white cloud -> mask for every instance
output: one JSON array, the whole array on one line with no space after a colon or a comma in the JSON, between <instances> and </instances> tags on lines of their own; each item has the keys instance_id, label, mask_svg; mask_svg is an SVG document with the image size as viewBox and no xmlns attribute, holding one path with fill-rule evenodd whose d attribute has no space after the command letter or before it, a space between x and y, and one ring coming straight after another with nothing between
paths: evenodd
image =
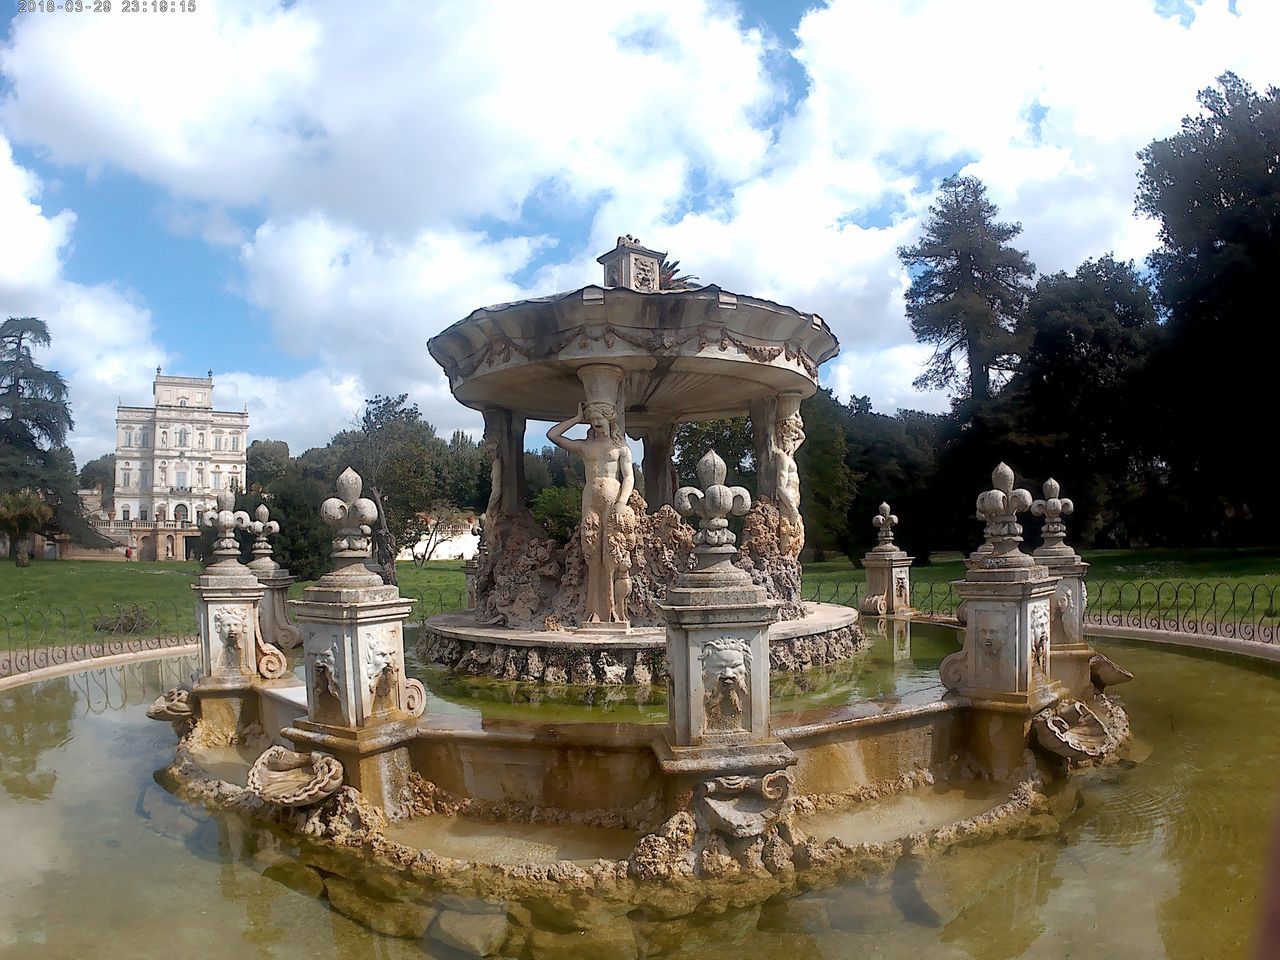
<instances>
[{"instance_id":1,"label":"white cloud","mask_svg":"<svg viewBox=\"0 0 1280 960\"><path fill-rule=\"evenodd\" d=\"M501 2L352 8L332 0L207 2L196 15L162 18L20 17L0 58L9 89L0 110L2 129L60 164L126 170L173 195L172 228L241 250L239 287L302 373L275 377L270 366L219 376L219 395L249 404L255 436L279 436L297 447L323 441L370 394L408 392L443 433L479 420L452 401L424 342L478 305L574 287L599 278L594 258L625 231L669 252L703 280L820 313L841 337L844 353L823 375L842 394L870 394L877 408L945 409L946 398L909 387L930 349L913 344L902 306L907 281L895 251L915 238L932 197L922 170L961 168L985 179L1003 217L1025 225L1020 241L1043 272L1069 268L1108 251L1139 259L1155 245L1154 225L1133 215L1139 149L1194 110L1194 92L1230 68L1260 87L1275 79L1270 38L1280 34L1280 5L1264 0L1203 2L1189 26L1157 15L1148 3L1089 0L1070 5L836 0L803 13L791 53L807 75L804 96L768 125L781 89L770 74L777 52L725 2L662 0L638 8L571 0L552 6ZM0 290L20 279L30 296L82 319L73 358L94 385L148 373L160 356L146 311L117 290L70 285L58 267L76 216L41 212L32 174L0 158L0 216L17 227L1 235ZM582 242L553 248L535 211L592 224ZM109 351L129 336L135 351L123 360Z\"/></svg>"},{"instance_id":2,"label":"white cloud","mask_svg":"<svg viewBox=\"0 0 1280 960\"><path fill-rule=\"evenodd\" d=\"M148 311L110 285L87 286L66 280L62 270L62 256L72 238L76 215L66 209L51 216L40 206L42 186L38 177L15 162L8 140L0 135L0 252L0 308L6 316L36 315L47 322L53 344L38 357L42 364L61 373L67 381L76 428L69 441L80 463L114 449L114 414L118 394L135 392L139 383L149 383L152 369L164 361L164 351L153 342L153 326Z\"/></svg>"}]
</instances>

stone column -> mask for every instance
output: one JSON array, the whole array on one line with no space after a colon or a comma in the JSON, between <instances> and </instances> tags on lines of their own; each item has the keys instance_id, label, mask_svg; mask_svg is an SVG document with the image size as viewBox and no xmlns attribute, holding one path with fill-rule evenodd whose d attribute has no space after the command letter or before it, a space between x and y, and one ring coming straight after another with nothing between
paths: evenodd
<instances>
[{"instance_id":1,"label":"stone column","mask_svg":"<svg viewBox=\"0 0 1280 960\"><path fill-rule=\"evenodd\" d=\"M878 544L861 559L866 572L866 592L861 605L862 613L891 617L910 615L910 569L913 558L897 547L893 538L893 528L898 522L898 517L893 515L887 502L881 504L871 523L878 529Z\"/></svg>"},{"instance_id":2,"label":"stone column","mask_svg":"<svg viewBox=\"0 0 1280 960\"><path fill-rule=\"evenodd\" d=\"M667 734L654 744L673 796L694 794L695 817L703 830L720 837L731 854L739 858L788 812L791 780L788 768L796 759L789 747L771 735L769 723L769 626L776 616L776 605L732 561L736 555L735 536L727 525L729 515L745 515L751 504L746 489L726 486L727 465L715 452L708 452L696 467L702 489L685 487L676 491L675 506L682 516L698 516L700 526L695 538L696 569L682 575L668 591L665 605L669 686Z\"/></svg>"},{"instance_id":3,"label":"stone column","mask_svg":"<svg viewBox=\"0 0 1280 960\"><path fill-rule=\"evenodd\" d=\"M303 601L290 601L304 634L308 716L282 732L303 751L319 750L333 755L343 764L344 780L393 817L399 813L401 795L410 771L408 746L416 732L417 720L426 705L423 684L405 677L402 626L413 605L393 586L385 585L371 563L371 527L379 517L374 502L361 496L362 479L349 467L337 480L337 496L323 502L320 515L336 531L332 546L333 569L305 591Z\"/></svg>"},{"instance_id":4,"label":"stone column","mask_svg":"<svg viewBox=\"0 0 1280 960\"><path fill-rule=\"evenodd\" d=\"M971 751L997 778L1009 775L1021 763L1031 716L1060 698L1066 691L1050 675L1050 605L1059 579L1019 549L1022 530L1016 516L1031 506L1031 495L1024 489L1014 489L1013 471L1002 462L992 474L993 488L977 498L977 513L985 520L986 550L975 551L965 577L954 583L967 611L963 648L942 661L939 674L945 687L972 700Z\"/></svg>"},{"instance_id":5,"label":"stone column","mask_svg":"<svg viewBox=\"0 0 1280 960\"><path fill-rule=\"evenodd\" d=\"M262 633L267 642L285 650L293 649L302 642L301 631L289 620L287 604L288 589L297 579L274 559L270 538L279 533L279 522L270 519L269 510L264 503L256 508L254 521L249 524L249 530L256 538L252 548L254 559L247 565L267 591L259 610Z\"/></svg>"},{"instance_id":6,"label":"stone column","mask_svg":"<svg viewBox=\"0 0 1280 960\"><path fill-rule=\"evenodd\" d=\"M199 704L199 735L210 744L239 742L248 726L257 720L256 698L251 689L258 679L277 679L285 675L288 665L283 653L263 640L259 619L259 603L266 591L252 571L239 561L239 547L233 531L249 527L248 514L234 510L234 492L228 489L218 493L217 510L206 515L205 524L216 529L219 537L214 546L215 562L206 568L196 585L201 664L193 689Z\"/></svg>"},{"instance_id":7,"label":"stone column","mask_svg":"<svg viewBox=\"0 0 1280 960\"><path fill-rule=\"evenodd\" d=\"M493 470L492 479L497 491L491 493L486 515L489 525L493 526L499 515L516 513L525 510L524 442L526 419L509 409L496 407L483 410L485 428L483 441L493 457Z\"/></svg>"},{"instance_id":8,"label":"stone column","mask_svg":"<svg viewBox=\"0 0 1280 960\"><path fill-rule=\"evenodd\" d=\"M753 434L757 481L757 498L775 498L777 490L777 481L775 459L777 450L776 427L778 404L778 397L766 397L750 401L749 413Z\"/></svg>"},{"instance_id":9,"label":"stone column","mask_svg":"<svg viewBox=\"0 0 1280 960\"><path fill-rule=\"evenodd\" d=\"M673 459L675 424L650 428L641 439L643 450L642 468L645 487L645 496L648 510L651 514L666 505L673 505L677 478L677 474Z\"/></svg>"},{"instance_id":10,"label":"stone column","mask_svg":"<svg viewBox=\"0 0 1280 960\"><path fill-rule=\"evenodd\" d=\"M1080 697L1091 691L1090 662L1094 652L1085 638L1084 619L1087 597L1085 577L1089 565L1065 541L1066 528L1061 518L1074 512L1074 503L1069 499L1060 497L1060 485L1051 477L1043 484L1043 498L1033 502L1031 509L1033 514L1044 518L1043 543L1033 553L1035 560L1059 578L1051 606L1051 676L1065 686L1074 697Z\"/></svg>"}]
</instances>

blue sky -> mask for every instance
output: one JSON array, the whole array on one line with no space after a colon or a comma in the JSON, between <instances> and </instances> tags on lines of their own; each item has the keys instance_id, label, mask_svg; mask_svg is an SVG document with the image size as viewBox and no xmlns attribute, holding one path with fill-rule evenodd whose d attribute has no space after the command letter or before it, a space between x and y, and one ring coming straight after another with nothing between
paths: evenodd
<instances>
[{"instance_id":1,"label":"blue sky","mask_svg":"<svg viewBox=\"0 0 1280 960\"><path fill-rule=\"evenodd\" d=\"M116 396L143 403L157 363L174 373L215 372L219 406L250 409L252 436L286 439L297 453L346 425L367 395L408 392L441 431L479 428L478 417L453 402L424 341L477 306L596 282L596 258L622 232L669 252L703 280L821 313L841 338L844 352L822 375L840 395L869 394L878 409L947 407L948 397L909 386L929 350L912 342L901 305L906 279L894 251L915 238L939 178L960 170L981 176L1041 271L1067 269L1108 251L1140 259L1155 245L1154 225L1134 217L1135 152L1195 109L1194 93L1228 68L1260 87L1279 81L1268 41L1280 33L1280 6L1266 0L1052 3L840 0L818 3L663 0L636 10L570 0L547 7L482 0L467 3L350 5L324 1L205 0L195 14L15 16L0 49L0 311L45 316L56 340L47 361L69 378L78 423L72 443L81 462L109 449Z\"/></svg>"}]
</instances>

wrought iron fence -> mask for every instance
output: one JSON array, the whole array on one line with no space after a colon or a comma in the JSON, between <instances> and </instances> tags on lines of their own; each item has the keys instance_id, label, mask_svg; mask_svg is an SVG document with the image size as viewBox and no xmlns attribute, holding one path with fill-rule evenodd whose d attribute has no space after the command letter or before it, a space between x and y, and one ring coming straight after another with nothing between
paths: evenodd
<instances>
[{"instance_id":1,"label":"wrought iron fence","mask_svg":"<svg viewBox=\"0 0 1280 960\"><path fill-rule=\"evenodd\" d=\"M410 616L409 623L420 624L430 617L444 613L459 612L468 608L466 589L452 588L428 588L416 590L409 594L404 594L413 598L413 606Z\"/></svg>"},{"instance_id":2,"label":"wrought iron fence","mask_svg":"<svg viewBox=\"0 0 1280 960\"><path fill-rule=\"evenodd\" d=\"M1088 580L1087 625L1171 631L1265 643L1280 643L1280 585L1181 580L1145 581Z\"/></svg>"},{"instance_id":3,"label":"wrought iron fence","mask_svg":"<svg viewBox=\"0 0 1280 960\"><path fill-rule=\"evenodd\" d=\"M193 604L174 601L136 602L50 608L0 614L0 677L117 655L161 651L189 645L196 642Z\"/></svg>"}]
</instances>

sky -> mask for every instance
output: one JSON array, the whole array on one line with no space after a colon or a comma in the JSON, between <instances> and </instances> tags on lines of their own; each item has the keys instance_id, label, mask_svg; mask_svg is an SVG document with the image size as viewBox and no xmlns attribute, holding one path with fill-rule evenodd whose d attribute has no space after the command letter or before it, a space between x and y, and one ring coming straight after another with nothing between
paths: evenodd
<instances>
[{"instance_id":1,"label":"sky","mask_svg":"<svg viewBox=\"0 0 1280 960\"><path fill-rule=\"evenodd\" d=\"M869 395L877 411L947 409L948 395L911 387L931 349L913 342L902 299L909 281L895 251L917 238L940 179L957 172L979 176L1042 274L1071 269L1106 252L1141 261L1157 244L1156 226L1134 213L1139 151L1197 109L1194 94L1229 69L1261 89L1279 82L1280 3L1269 0L970 0L829 0L655 0L639 5L584 0L338 3L330 0L198 0L192 12L169 0L170 12L14 14L0 43L0 315L44 317L54 340L40 360L67 378L76 424L70 442L80 464L113 449L115 404L148 404L155 367L183 376L214 371L217 407L249 410L251 437L286 440L296 455L350 424L367 396L406 393L441 434L480 430L480 416L453 401L425 341L477 307L600 283L596 258L625 233L675 258L702 281L821 314L843 344L821 379L841 397Z\"/></svg>"}]
</instances>

